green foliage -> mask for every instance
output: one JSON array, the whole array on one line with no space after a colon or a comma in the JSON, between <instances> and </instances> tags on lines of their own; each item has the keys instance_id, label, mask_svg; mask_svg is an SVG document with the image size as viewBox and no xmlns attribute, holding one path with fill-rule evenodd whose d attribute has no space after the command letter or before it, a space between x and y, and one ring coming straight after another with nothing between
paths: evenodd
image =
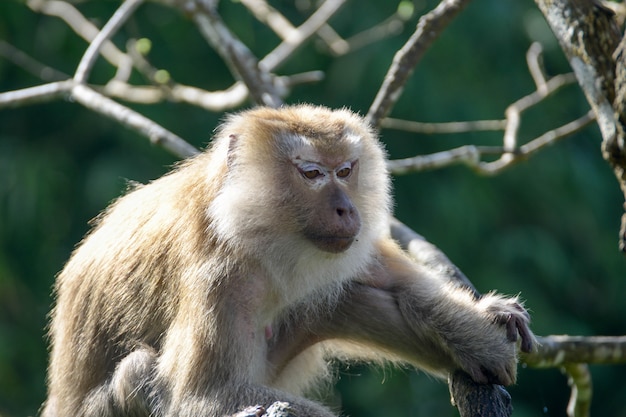
<instances>
[{"instance_id":1,"label":"green foliage","mask_svg":"<svg viewBox=\"0 0 626 417\"><path fill-rule=\"evenodd\" d=\"M622 195L601 155L598 129L594 126L494 178L479 177L462 166L395 179L397 216L444 250L483 292L494 289L507 293L521 293L533 315L535 331L540 334L626 334L626 260L616 251ZM0 415L34 415L45 396L46 341L44 336L53 278L88 227L87 222L126 188L126 179L145 182L162 174L175 158L151 147L146 139L71 102L52 103L0 112ZM533 39L544 42L548 72L554 74L570 70L532 1L485 0L473 2L440 38L416 70L392 116L422 121L444 121L501 118L505 107L534 88L523 57ZM366 112L398 47L408 38L419 16L438 2L432 1L395 2L373 1L350 2L331 22L344 38L376 24L399 8L411 19L403 33L339 58L332 58L316 40L310 43L278 72L283 74L320 69L327 73L324 82L295 88L288 102L310 102ZM212 90L228 88L233 78L187 18L159 5L147 3L125 27L126 35L141 38L140 49L162 73L164 82L171 80ZM341 368L338 389L330 400L352 416L457 415L448 404L446 384L409 370L373 370L355 366ZM35 14L17 0L0 1L0 38L62 72L72 74L86 46L60 20ZM568 393L565 378L555 370L521 370L519 385L511 390L517 416L564 416ZM167 103L134 108L200 147L207 143L220 116L184 105ZM467 144L498 145L501 133L431 136L385 131L381 132L392 159L427 153ZM588 106L574 85L526 115L522 124L522 138L530 138L584 114ZM624 367L593 368L596 388L592 412L596 415L626 416ZM263 56L277 44L277 36L247 14L241 3L222 1L222 17L257 55ZM0 92L39 84L41 80L0 57ZM84 14L102 24L119 2L95 1L78 3ZM305 20L289 0L272 2L296 23ZM106 82L115 71L101 59L90 81ZM114 39L123 48L124 38Z\"/></svg>"}]
</instances>

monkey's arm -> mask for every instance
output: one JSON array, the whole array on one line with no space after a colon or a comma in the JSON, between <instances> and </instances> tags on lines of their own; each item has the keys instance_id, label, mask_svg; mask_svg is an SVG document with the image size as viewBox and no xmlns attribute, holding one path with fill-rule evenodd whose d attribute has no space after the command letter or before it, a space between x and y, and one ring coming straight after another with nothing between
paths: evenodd
<instances>
[{"instance_id":1,"label":"monkey's arm","mask_svg":"<svg viewBox=\"0 0 626 417\"><path fill-rule=\"evenodd\" d=\"M442 376L459 369L466 371L476 382L485 383L513 384L516 377L516 340L521 339L521 350L531 350L534 338L528 327L530 317L516 300L488 294L478 299L467 288L444 281L413 262L391 241L382 241L379 246L378 260L367 273L347 285L340 298L330 312L310 319L308 325L284 325L287 330L281 333L270 353L270 360L279 367L310 345L326 339L339 339L367 347L410 363ZM301 320L296 313L293 320Z\"/></svg>"},{"instance_id":2,"label":"monkey's arm","mask_svg":"<svg viewBox=\"0 0 626 417\"><path fill-rule=\"evenodd\" d=\"M395 314L400 314L406 326L410 328L414 343L418 345L412 359L427 368L435 367L442 371L447 372L460 368L470 374L475 381L483 383L487 382L508 385L516 381L516 341L521 338L521 350L528 351L532 349L534 338L529 329L529 316L515 298L506 298L493 294L488 294L476 299L470 290L450 282L444 282L429 271L412 262L392 240L383 240L378 244L379 254L379 264L371 268L368 276L364 277L363 284L380 289L391 296L398 312L391 314L393 308L387 304L373 309L365 318L384 311L387 320L396 319ZM389 338L390 349L405 349L405 342L396 338Z\"/></svg>"}]
</instances>

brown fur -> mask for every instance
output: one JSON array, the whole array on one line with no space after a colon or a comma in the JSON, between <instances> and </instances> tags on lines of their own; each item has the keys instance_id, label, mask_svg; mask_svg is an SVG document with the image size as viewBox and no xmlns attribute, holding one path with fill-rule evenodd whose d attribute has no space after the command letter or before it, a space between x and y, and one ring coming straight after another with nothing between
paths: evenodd
<instances>
[{"instance_id":1,"label":"brown fur","mask_svg":"<svg viewBox=\"0 0 626 417\"><path fill-rule=\"evenodd\" d=\"M230 117L218 131L211 148L156 181L134 189L111 205L100 217L57 278L50 334L52 345L45 416L224 416L252 405L268 406L275 401L289 401L300 416L333 416L326 408L298 396L326 373L325 360L333 357L399 360L441 375L462 368L480 382L514 383L516 368L515 340L519 331L527 350L532 342L527 315L515 300L489 294L477 302L469 292L440 281L410 261L387 235L387 223L391 202L383 149L362 119L345 110L331 111L321 107L295 106L278 110L259 108ZM312 166L326 175L308 181L301 172ZM341 167L350 167L349 178L334 177Z\"/></svg>"}]
</instances>

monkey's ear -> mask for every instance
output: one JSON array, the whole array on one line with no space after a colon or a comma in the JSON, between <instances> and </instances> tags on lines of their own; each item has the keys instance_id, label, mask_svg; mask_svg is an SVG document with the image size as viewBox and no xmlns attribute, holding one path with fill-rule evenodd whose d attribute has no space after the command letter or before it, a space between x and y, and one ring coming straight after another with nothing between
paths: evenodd
<instances>
[{"instance_id":1,"label":"monkey's ear","mask_svg":"<svg viewBox=\"0 0 626 417\"><path fill-rule=\"evenodd\" d=\"M239 139L238 135L234 134L230 134L229 137L229 142L227 156L227 167L230 168L234 163L235 159L235 155L236 149L238 145Z\"/></svg>"}]
</instances>

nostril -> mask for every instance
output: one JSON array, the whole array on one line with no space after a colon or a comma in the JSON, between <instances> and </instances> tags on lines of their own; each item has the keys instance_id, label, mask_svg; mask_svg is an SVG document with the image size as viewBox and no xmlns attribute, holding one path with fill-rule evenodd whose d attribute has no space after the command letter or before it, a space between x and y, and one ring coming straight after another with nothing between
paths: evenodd
<instances>
[{"instance_id":1,"label":"nostril","mask_svg":"<svg viewBox=\"0 0 626 417\"><path fill-rule=\"evenodd\" d=\"M338 207L340 208L336 208L336 212L339 217L343 217L345 215L349 215L353 213L354 209L352 208L348 208Z\"/></svg>"}]
</instances>

